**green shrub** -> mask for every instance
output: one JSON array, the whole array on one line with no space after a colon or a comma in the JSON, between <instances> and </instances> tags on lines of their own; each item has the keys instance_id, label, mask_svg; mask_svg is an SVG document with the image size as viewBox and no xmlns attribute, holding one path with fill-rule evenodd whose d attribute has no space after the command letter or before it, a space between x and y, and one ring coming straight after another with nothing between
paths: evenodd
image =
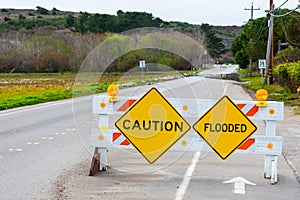
<instances>
[{"instance_id":1,"label":"green shrub","mask_svg":"<svg viewBox=\"0 0 300 200\"><path fill-rule=\"evenodd\" d=\"M290 46L286 49L282 50L278 52L274 59L275 64L279 64L289 62L298 62L296 61L300 60L300 49L296 47Z\"/></svg>"},{"instance_id":2,"label":"green shrub","mask_svg":"<svg viewBox=\"0 0 300 200\"><path fill-rule=\"evenodd\" d=\"M278 65L273 69L274 79L275 83L276 83L288 89L293 93L295 93L297 89L300 85L300 61L296 62L285 63Z\"/></svg>"}]
</instances>

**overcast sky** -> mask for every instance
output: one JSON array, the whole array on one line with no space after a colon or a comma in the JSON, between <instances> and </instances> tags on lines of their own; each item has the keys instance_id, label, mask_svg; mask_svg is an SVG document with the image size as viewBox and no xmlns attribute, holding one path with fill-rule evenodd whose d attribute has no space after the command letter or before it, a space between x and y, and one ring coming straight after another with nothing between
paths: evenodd
<instances>
[{"instance_id":1,"label":"overcast sky","mask_svg":"<svg viewBox=\"0 0 300 200\"><path fill-rule=\"evenodd\" d=\"M3 8L17 8L36 9L36 6L44 7L50 10L54 7L60 10L69 11L85 11L93 13L108 14L116 15L117 10L130 11L138 11L152 13L155 17L159 17L165 21L176 21L187 22L193 24L198 24L207 23L213 25L243 25L251 16L251 11L243 10L246 8L250 9L252 1L254 9L259 8L261 10L253 12L254 18L256 18L265 16L265 10L269 9L270 0L1 0L0 7ZM290 0L282 7L284 8L295 9L299 3L298 0ZM276 8L279 6L287 0L273 0Z\"/></svg>"}]
</instances>

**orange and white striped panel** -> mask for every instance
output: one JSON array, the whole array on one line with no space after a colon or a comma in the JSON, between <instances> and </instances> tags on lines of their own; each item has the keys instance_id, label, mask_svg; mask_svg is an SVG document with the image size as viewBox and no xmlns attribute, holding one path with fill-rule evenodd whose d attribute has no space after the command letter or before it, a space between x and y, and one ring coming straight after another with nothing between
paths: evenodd
<instances>
[{"instance_id":1,"label":"orange and white striped panel","mask_svg":"<svg viewBox=\"0 0 300 200\"><path fill-rule=\"evenodd\" d=\"M255 138L250 138L244 142L241 146L239 146L238 150L246 150L255 143Z\"/></svg>"},{"instance_id":2,"label":"orange and white striped panel","mask_svg":"<svg viewBox=\"0 0 300 200\"><path fill-rule=\"evenodd\" d=\"M128 110L136 101L136 99L130 99L126 100L123 104L122 103L120 107L119 105L116 109L117 112L124 112Z\"/></svg>"},{"instance_id":3,"label":"orange and white striped panel","mask_svg":"<svg viewBox=\"0 0 300 200\"><path fill-rule=\"evenodd\" d=\"M127 146L131 145L131 144L128 139L125 138L121 133L117 132L113 132L112 137L112 142L114 145Z\"/></svg>"},{"instance_id":4,"label":"orange and white striped panel","mask_svg":"<svg viewBox=\"0 0 300 200\"><path fill-rule=\"evenodd\" d=\"M258 105L257 107L255 103L252 104L248 103L241 103L237 104L237 105L241 111L243 111L245 115L249 117L253 117L259 110L259 109Z\"/></svg>"}]
</instances>

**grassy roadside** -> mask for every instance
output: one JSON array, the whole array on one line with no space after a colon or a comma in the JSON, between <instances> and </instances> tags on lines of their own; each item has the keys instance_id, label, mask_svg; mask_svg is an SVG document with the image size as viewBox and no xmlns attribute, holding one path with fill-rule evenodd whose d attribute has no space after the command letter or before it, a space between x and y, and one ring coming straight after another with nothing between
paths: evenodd
<instances>
[{"instance_id":1,"label":"grassy roadside","mask_svg":"<svg viewBox=\"0 0 300 200\"><path fill-rule=\"evenodd\" d=\"M239 72L241 76L241 81L244 82L243 87L253 91L257 91L259 89L264 89L268 91L269 95L269 100L277 101L281 101L285 103L286 106L289 106L294 107L294 113L298 115L300 115L300 101L299 94L290 92L281 86L279 85L264 85L263 83L263 79L259 73L252 73L252 75L250 78L248 70L243 69L239 71Z\"/></svg>"},{"instance_id":2,"label":"grassy roadside","mask_svg":"<svg viewBox=\"0 0 300 200\"><path fill-rule=\"evenodd\" d=\"M129 86L145 85L160 81L171 79L175 76L182 74L188 76L192 71L173 71L169 72L145 72L142 78L140 72L127 74L123 73L103 73L105 74L97 73L82 73L79 78L77 73L66 73L62 74L58 73L28 73L24 74L20 73L12 74L0 74L0 110L3 110L28 105L70 98L98 93L105 92L108 86L113 82L125 87L126 83L130 83Z\"/></svg>"}]
</instances>

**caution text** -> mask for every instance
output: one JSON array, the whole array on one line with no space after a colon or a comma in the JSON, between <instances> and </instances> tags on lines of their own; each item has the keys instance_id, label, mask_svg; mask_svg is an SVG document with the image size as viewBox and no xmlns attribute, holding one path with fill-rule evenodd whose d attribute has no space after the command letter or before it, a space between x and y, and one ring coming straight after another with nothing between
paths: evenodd
<instances>
[{"instance_id":1,"label":"caution text","mask_svg":"<svg viewBox=\"0 0 300 200\"><path fill-rule=\"evenodd\" d=\"M165 131L173 131L177 132L178 131L182 132L183 130L183 122L174 122L168 121L150 120L136 120L132 121L127 119L123 121L123 128L127 130L142 130Z\"/></svg>"}]
</instances>

